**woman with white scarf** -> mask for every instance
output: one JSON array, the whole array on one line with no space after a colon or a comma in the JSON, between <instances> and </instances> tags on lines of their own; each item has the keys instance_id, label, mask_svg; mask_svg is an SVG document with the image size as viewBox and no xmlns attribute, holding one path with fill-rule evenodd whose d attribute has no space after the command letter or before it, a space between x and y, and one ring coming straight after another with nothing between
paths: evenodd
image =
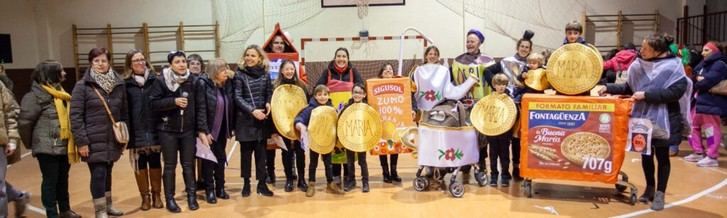
<instances>
[{"instance_id":1,"label":"woman with white scarf","mask_svg":"<svg viewBox=\"0 0 727 218\"><path fill-rule=\"evenodd\" d=\"M167 57L170 67L163 70L152 87L151 94L151 106L157 114L156 126L163 155L164 166L163 175L164 190L167 210L174 213L182 212L174 200L177 157L181 163L189 210L197 210L199 206L196 199L195 170L196 134L193 134L202 131L196 126L195 111L195 90L194 85L197 77L191 74L187 68L186 57L184 51L172 51Z\"/></svg>"}]
</instances>

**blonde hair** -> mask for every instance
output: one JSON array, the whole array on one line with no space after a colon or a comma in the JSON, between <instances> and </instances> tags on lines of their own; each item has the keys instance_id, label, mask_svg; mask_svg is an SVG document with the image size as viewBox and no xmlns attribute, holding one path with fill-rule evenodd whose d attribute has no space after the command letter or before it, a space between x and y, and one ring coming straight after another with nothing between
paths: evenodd
<instances>
[{"instance_id":1,"label":"blonde hair","mask_svg":"<svg viewBox=\"0 0 727 218\"><path fill-rule=\"evenodd\" d=\"M210 62L206 69L208 76L213 83L218 86L221 86L216 79L218 75L218 74L222 73L226 74L227 77L230 78L229 68L227 63L224 59L220 58L217 58Z\"/></svg>"},{"instance_id":2,"label":"blonde hair","mask_svg":"<svg viewBox=\"0 0 727 218\"><path fill-rule=\"evenodd\" d=\"M506 85L509 83L509 79L506 75L502 73L498 73L493 77L492 82L493 85Z\"/></svg>"},{"instance_id":3,"label":"blonde hair","mask_svg":"<svg viewBox=\"0 0 727 218\"><path fill-rule=\"evenodd\" d=\"M253 49L257 52L260 58L260 63L257 65L263 67L264 71L268 72L269 68L269 61L265 53L260 46L254 44L249 46L243 51L238 63L238 67L243 68L245 67L245 63L244 60L245 54L248 50Z\"/></svg>"},{"instance_id":4,"label":"blonde hair","mask_svg":"<svg viewBox=\"0 0 727 218\"><path fill-rule=\"evenodd\" d=\"M533 52L527 57L527 61L529 62L531 61L535 61L541 66L545 65L544 64L544 57L541 53L537 53Z\"/></svg>"}]
</instances>

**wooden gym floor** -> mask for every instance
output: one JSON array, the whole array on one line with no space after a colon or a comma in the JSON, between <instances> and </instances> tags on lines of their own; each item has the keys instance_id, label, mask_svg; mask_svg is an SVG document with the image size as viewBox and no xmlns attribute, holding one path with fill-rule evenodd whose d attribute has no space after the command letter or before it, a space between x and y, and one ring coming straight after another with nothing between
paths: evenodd
<instances>
[{"instance_id":1,"label":"wooden gym floor","mask_svg":"<svg viewBox=\"0 0 727 218\"><path fill-rule=\"evenodd\" d=\"M360 177L357 183L357 188L342 196L325 193L323 166L319 164L316 196L309 198L298 190L288 193L283 191L284 179L279 151L276 160L277 182L274 187L275 197L264 197L253 195L245 199L240 196L241 187L239 146L233 151L229 167L226 171L227 189L232 199L218 201L217 205L209 205L203 199L203 192L198 192L200 209L192 212L188 210L185 198L181 191L183 186L181 173L177 173L177 202L184 209L182 213L172 214L163 209L139 210L140 198L127 154L115 165L113 183L114 203L117 208L126 211L126 217L346 217L437 217L464 215L468 217L540 217L551 216L586 217L636 216L651 217L723 217L727 216L727 154L722 148L719 168L701 168L682 159L691 150L687 144L682 143L680 157L671 158L671 175L666 194L667 208L660 212L650 211L648 205L641 203L632 206L627 203L626 195L618 196L612 184L561 181L534 180L534 198L525 198L518 183L513 182L509 188L479 187L475 184L467 185L464 198L452 198L447 192L438 191L416 192L411 185L417 168L416 160L409 155L401 155L399 161L399 171L404 181L401 185L383 184L381 174L381 168L377 157L368 156L371 191L365 194L360 191ZM40 196L41 176L37 161L30 155L26 155L23 160L9 167L7 180L18 188L32 193L31 208L26 212L27 217L44 217ZM86 163L72 165L70 175L71 208L85 217L93 217L93 209L89 188L89 172ZM639 189L639 196L645 185L639 155L627 154L622 169Z\"/></svg>"}]
</instances>

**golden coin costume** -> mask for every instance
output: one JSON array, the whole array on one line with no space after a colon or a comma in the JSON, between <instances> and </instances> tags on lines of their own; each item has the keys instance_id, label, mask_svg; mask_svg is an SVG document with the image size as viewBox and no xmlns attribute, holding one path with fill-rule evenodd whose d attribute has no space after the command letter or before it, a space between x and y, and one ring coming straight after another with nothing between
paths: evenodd
<instances>
[{"instance_id":1,"label":"golden coin costume","mask_svg":"<svg viewBox=\"0 0 727 218\"><path fill-rule=\"evenodd\" d=\"M279 86L274 90L271 102L271 108L272 118L276 128L281 135L291 140L297 140L299 138L294 128L294 120L296 115L307 106L305 91L302 88L295 85L284 84Z\"/></svg>"},{"instance_id":2,"label":"golden coin costume","mask_svg":"<svg viewBox=\"0 0 727 218\"><path fill-rule=\"evenodd\" d=\"M569 95L577 95L591 90L600 80L603 68L602 63L602 58L596 49L579 43L570 43L562 46L553 52L548 60L549 66L546 74L549 82L558 92Z\"/></svg>"}]
</instances>

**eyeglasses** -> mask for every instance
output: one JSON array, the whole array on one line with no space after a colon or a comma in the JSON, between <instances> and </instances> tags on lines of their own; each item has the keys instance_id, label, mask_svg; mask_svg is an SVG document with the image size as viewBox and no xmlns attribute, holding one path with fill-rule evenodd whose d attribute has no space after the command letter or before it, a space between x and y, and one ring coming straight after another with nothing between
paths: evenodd
<instances>
[{"instance_id":1,"label":"eyeglasses","mask_svg":"<svg viewBox=\"0 0 727 218\"><path fill-rule=\"evenodd\" d=\"M107 64L108 62L108 60L104 59L95 59L91 62L96 65Z\"/></svg>"},{"instance_id":2,"label":"eyeglasses","mask_svg":"<svg viewBox=\"0 0 727 218\"><path fill-rule=\"evenodd\" d=\"M144 59L135 59L131 61L134 63L144 63L147 61Z\"/></svg>"}]
</instances>

